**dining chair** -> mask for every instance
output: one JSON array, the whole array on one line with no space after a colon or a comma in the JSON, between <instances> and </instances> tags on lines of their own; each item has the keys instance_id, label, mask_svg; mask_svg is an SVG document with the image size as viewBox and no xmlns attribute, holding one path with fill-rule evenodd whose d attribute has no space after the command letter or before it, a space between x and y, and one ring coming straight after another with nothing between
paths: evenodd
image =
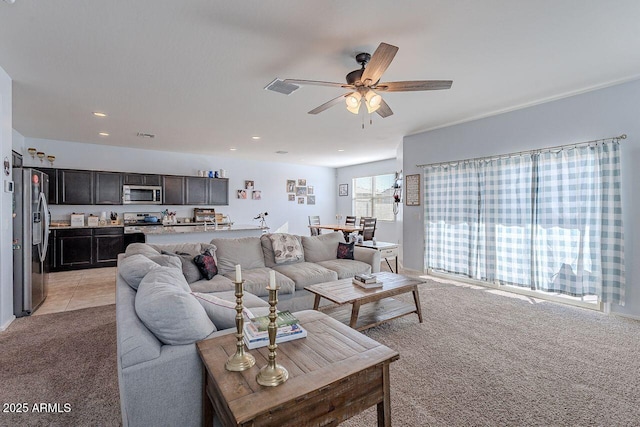
<instances>
[{"instance_id":1,"label":"dining chair","mask_svg":"<svg viewBox=\"0 0 640 427\"><path fill-rule=\"evenodd\" d=\"M315 225L320 225L320 217L318 216L309 216L308 218L310 226ZM311 236L316 236L320 235L320 228L310 227L310 232Z\"/></svg>"},{"instance_id":2,"label":"dining chair","mask_svg":"<svg viewBox=\"0 0 640 427\"><path fill-rule=\"evenodd\" d=\"M373 217L366 217L361 220L361 224L363 229L362 232L363 240L367 241L368 240L372 240L375 234L376 225L377 223L377 219Z\"/></svg>"},{"instance_id":3,"label":"dining chair","mask_svg":"<svg viewBox=\"0 0 640 427\"><path fill-rule=\"evenodd\" d=\"M345 221L345 225L350 226L355 226L356 222L356 216L351 216L347 215Z\"/></svg>"}]
</instances>

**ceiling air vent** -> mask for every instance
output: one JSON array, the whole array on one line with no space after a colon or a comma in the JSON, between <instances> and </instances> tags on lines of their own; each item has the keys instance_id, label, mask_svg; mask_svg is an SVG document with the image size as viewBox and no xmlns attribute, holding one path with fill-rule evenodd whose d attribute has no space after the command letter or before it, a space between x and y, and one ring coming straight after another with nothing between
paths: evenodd
<instances>
[{"instance_id":1,"label":"ceiling air vent","mask_svg":"<svg viewBox=\"0 0 640 427\"><path fill-rule=\"evenodd\" d=\"M283 94L289 95L295 91L300 88L300 86L293 84L286 83L282 80L276 78L263 89L269 90Z\"/></svg>"},{"instance_id":2,"label":"ceiling air vent","mask_svg":"<svg viewBox=\"0 0 640 427\"><path fill-rule=\"evenodd\" d=\"M155 134L139 132L137 134L138 137L147 138L155 138Z\"/></svg>"}]
</instances>

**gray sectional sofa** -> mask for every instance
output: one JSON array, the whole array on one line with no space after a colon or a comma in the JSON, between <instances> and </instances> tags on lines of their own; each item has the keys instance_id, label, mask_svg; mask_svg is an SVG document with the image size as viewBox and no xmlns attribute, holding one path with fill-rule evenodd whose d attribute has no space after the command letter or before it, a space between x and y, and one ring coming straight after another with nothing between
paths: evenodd
<instances>
[{"instance_id":1,"label":"gray sectional sofa","mask_svg":"<svg viewBox=\"0 0 640 427\"><path fill-rule=\"evenodd\" d=\"M233 239L214 239L210 242L168 245L131 244L119 257L116 285L117 345L118 374L123 422L123 426L192 426L201 425L203 368L195 347L195 341L233 332L234 292L235 264L241 265L245 291L244 306L255 315L265 315L268 311L266 288L270 271L274 270L280 287L278 309L295 312L312 308L313 296L303 288L308 285L352 276L357 273L378 272L380 267L379 251L358 247L353 248L353 259L337 259L338 243L344 243L344 234L338 232L317 236L298 236L277 234ZM218 272L212 279L193 280L188 269L194 267L187 261L207 250L214 255ZM277 238L286 242L284 251ZM209 300L219 301L211 305Z\"/></svg>"}]
</instances>

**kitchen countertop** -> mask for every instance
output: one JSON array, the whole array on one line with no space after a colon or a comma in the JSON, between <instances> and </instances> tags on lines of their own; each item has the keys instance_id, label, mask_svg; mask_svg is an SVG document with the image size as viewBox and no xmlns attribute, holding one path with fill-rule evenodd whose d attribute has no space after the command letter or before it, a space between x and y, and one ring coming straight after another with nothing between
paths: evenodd
<instances>
[{"instance_id":1,"label":"kitchen countertop","mask_svg":"<svg viewBox=\"0 0 640 427\"><path fill-rule=\"evenodd\" d=\"M95 228L112 228L119 227L121 228L125 226L124 224L110 224L94 226L90 226L86 225L82 226L71 226L69 222L52 221L50 225L50 229L72 229Z\"/></svg>"},{"instance_id":2,"label":"kitchen countertop","mask_svg":"<svg viewBox=\"0 0 640 427\"><path fill-rule=\"evenodd\" d=\"M210 225L205 226L203 225L180 225L172 226L168 225L164 226L160 225L156 226L147 226L139 227L140 231L146 235L159 234L169 234L192 233L198 233L223 232L245 230L261 230L263 227L249 224L235 224L231 226L220 226L214 227Z\"/></svg>"}]
</instances>

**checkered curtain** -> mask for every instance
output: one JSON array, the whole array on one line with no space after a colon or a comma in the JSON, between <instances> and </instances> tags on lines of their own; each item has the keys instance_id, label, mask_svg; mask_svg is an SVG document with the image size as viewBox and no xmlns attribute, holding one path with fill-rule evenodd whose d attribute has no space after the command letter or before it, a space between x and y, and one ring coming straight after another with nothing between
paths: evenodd
<instances>
[{"instance_id":1,"label":"checkered curtain","mask_svg":"<svg viewBox=\"0 0 640 427\"><path fill-rule=\"evenodd\" d=\"M621 218L619 144L615 143L488 160L465 161L452 165L427 166L424 171L425 229L425 267L464 275L477 279L578 296L597 295L601 301L624 305L624 248Z\"/></svg>"}]
</instances>

